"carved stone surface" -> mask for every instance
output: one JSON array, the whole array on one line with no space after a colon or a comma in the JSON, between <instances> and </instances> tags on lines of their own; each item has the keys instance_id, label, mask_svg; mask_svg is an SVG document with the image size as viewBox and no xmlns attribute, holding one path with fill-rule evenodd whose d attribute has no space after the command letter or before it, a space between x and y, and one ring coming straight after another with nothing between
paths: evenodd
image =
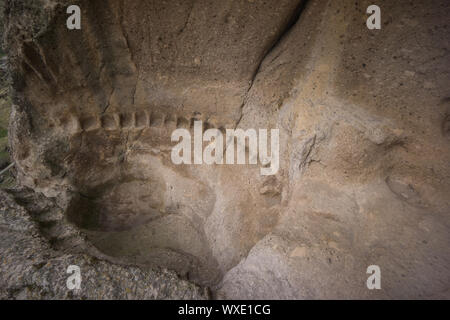
<instances>
[{"instance_id":1,"label":"carved stone surface","mask_svg":"<svg viewBox=\"0 0 450 320\"><path fill-rule=\"evenodd\" d=\"M57 201L68 224L105 256L114 257L128 264L168 268L196 283L210 288L218 298L449 298L450 268L450 148L448 136L449 94L449 1L390 1L382 4L382 30L368 30L366 25L368 1L284 0L252 1L213 0L127 1L69 1L80 6L82 13L82 30L67 30L66 1L31 0L26 2L9 0L6 20L6 39L15 92L10 138L20 183ZM194 120L203 120L210 128L280 129L280 169L275 176L261 177L258 165L173 165L170 156L172 131L177 127L191 130ZM382 290L367 290L367 266L379 265L382 273ZM57 250L70 250L63 245Z\"/></svg>"}]
</instances>

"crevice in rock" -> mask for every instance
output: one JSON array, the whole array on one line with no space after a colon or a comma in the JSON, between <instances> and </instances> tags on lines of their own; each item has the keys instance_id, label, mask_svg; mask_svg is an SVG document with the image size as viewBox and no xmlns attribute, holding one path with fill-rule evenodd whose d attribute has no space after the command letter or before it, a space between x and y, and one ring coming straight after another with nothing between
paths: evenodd
<instances>
[{"instance_id":1,"label":"crevice in rock","mask_svg":"<svg viewBox=\"0 0 450 320\"><path fill-rule=\"evenodd\" d=\"M292 16L287 24L280 32L277 36L275 40L271 45L265 52L260 60L258 65L254 72L252 77L251 82L250 90L255 80L257 75L260 71L263 63L265 60L283 40L297 23L301 17L302 13L307 6L308 0L302 0L292 14Z\"/></svg>"},{"instance_id":2,"label":"crevice in rock","mask_svg":"<svg viewBox=\"0 0 450 320\"><path fill-rule=\"evenodd\" d=\"M261 70L262 65L267 57L275 50L282 41L289 33L292 29L297 23L301 17L302 13L305 9L309 0L302 0L298 5L294 11L286 26L282 29L273 42L263 54L259 61L259 62L252 75L250 80L250 84L244 96L242 104L240 108L241 111L240 116L235 126L236 129L239 125L243 117L243 110L248 100L248 95L252 88L255 82L257 76Z\"/></svg>"},{"instance_id":3,"label":"crevice in rock","mask_svg":"<svg viewBox=\"0 0 450 320\"><path fill-rule=\"evenodd\" d=\"M191 6L189 10L189 12L185 22L183 26L180 30L178 34L181 35L184 31L189 23L192 15L193 10L195 6L195 1L194 1Z\"/></svg>"}]
</instances>

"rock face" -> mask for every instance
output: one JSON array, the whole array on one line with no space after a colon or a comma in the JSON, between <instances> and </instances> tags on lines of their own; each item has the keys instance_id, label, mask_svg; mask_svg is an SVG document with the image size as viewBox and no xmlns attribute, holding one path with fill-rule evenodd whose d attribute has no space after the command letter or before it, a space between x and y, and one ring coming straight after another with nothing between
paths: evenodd
<instances>
[{"instance_id":1,"label":"rock face","mask_svg":"<svg viewBox=\"0 0 450 320\"><path fill-rule=\"evenodd\" d=\"M449 114L449 2L441 0L413 3L401 0L382 4L382 30L369 30L366 25L368 1L283 0L253 1L212 0L130 1L69 1L82 9L82 30L67 30L66 25L68 1L32 0L28 1L8 0L6 14L6 39L15 91L10 138L19 181L57 203L66 224L86 236L87 246L126 264L169 268L201 285L209 286L218 298L298 299L305 298L411 298L450 297L450 167ZM171 133L176 127L190 129L195 120L202 120L208 128L280 129L280 170L274 176L262 176L256 165L174 165L171 160ZM382 290L368 290L366 269L369 265L379 265L382 275ZM58 251L71 252L73 245L56 241Z\"/></svg>"},{"instance_id":2,"label":"rock face","mask_svg":"<svg viewBox=\"0 0 450 320\"><path fill-rule=\"evenodd\" d=\"M163 271L144 271L139 268L130 266L122 266L99 260L91 256L80 254L62 254L52 249L48 242L41 234L42 230L34 218L13 200L12 196L0 190L0 225L1 229L0 238L0 254L2 258L0 265L0 299L204 299L208 297L207 293L189 282L180 280L175 274ZM66 271L71 264L80 267L81 279L81 289L68 290L67 281L70 275Z\"/></svg>"}]
</instances>

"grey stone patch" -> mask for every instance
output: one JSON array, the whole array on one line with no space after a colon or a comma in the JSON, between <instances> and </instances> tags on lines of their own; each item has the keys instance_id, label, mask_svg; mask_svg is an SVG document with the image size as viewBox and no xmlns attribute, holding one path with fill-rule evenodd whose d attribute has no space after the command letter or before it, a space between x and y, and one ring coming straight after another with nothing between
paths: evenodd
<instances>
[{"instance_id":1,"label":"grey stone patch","mask_svg":"<svg viewBox=\"0 0 450 320\"><path fill-rule=\"evenodd\" d=\"M208 299L207 291L187 281L179 279L173 272L162 270L144 270L135 266L118 265L84 254L63 254L52 249L47 241L41 236L37 225L23 208L16 203L9 194L0 190L0 299L7 299ZM80 267L82 280L80 290L69 290L66 284L67 278L71 275L66 273L69 265L76 265Z\"/></svg>"}]
</instances>

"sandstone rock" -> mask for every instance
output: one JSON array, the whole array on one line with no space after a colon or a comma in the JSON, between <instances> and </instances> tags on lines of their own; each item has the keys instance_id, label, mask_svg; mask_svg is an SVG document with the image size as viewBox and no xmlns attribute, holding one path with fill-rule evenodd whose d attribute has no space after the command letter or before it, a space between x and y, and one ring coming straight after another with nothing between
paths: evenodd
<instances>
[{"instance_id":1,"label":"sandstone rock","mask_svg":"<svg viewBox=\"0 0 450 320\"><path fill-rule=\"evenodd\" d=\"M10 141L20 183L53 199L67 223L48 232L55 235L81 233L87 235L78 253L97 250L126 264L169 268L200 285L209 286L216 297L229 298L449 298L450 268L450 224L450 149L447 131L449 68L448 20L450 5L444 0L416 3L397 1L382 4L382 30L368 30L365 24L368 1L212 1L74 1L82 8L82 30L67 30L65 21L67 1L9 1L8 1L6 38L15 92ZM280 171L269 180L261 176L258 165L174 165L170 160L171 133L176 127L191 129L195 120L203 120L209 128L280 128ZM367 266L379 265L382 273L382 290L367 290ZM68 254L71 248L62 244L59 249ZM121 288L129 284L119 279Z\"/></svg>"}]
</instances>

